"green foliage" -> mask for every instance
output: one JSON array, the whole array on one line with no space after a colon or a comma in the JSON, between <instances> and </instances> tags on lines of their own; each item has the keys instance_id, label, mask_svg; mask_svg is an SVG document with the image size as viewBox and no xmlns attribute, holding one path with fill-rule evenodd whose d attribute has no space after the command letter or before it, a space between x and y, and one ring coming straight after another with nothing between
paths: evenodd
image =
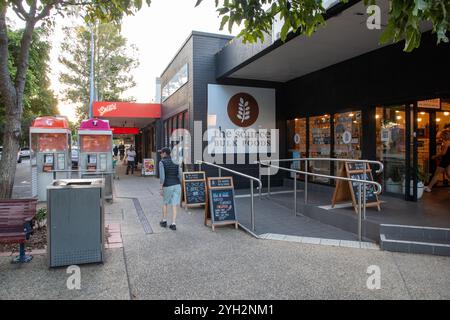
<instances>
[{"instance_id":1,"label":"green foliage","mask_svg":"<svg viewBox=\"0 0 450 320\"><path fill-rule=\"evenodd\" d=\"M450 41L446 35L450 27L450 1L446 0L393 0L391 6L388 24L383 33L381 39L381 43L387 43L391 41L398 42L404 39L405 43L404 50L409 52L420 46L421 35L420 28L422 22L425 21L431 22L433 26L433 33L435 33L437 38L437 43ZM364 0L368 3L370 1ZM371 2L377 2L372 0Z\"/></svg>"},{"instance_id":2,"label":"green foliage","mask_svg":"<svg viewBox=\"0 0 450 320\"><path fill-rule=\"evenodd\" d=\"M43 225L44 221L47 219L47 209L45 208L39 208L34 218L36 222L38 229L40 229Z\"/></svg>"},{"instance_id":3,"label":"green foliage","mask_svg":"<svg viewBox=\"0 0 450 320\"><path fill-rule=\"evenodd\" d=\"M313 0L224 0L220 2L215 0L217 11L222 18L220 26L222 30L227 25L230 32L233 26L243 24L244 28L239 35L246 42L264 41L265 34L270 34L275 18L284 21L280 35L281 40L285 41L290 32L300 32L310 36L316 29L325 23L323 16L325 12L321 1ZM431 22L438 42L448 42L447 32L450 26L450 0L392 0L389 16L388 24L379 40L383 43L396 42L405 40L404 50L409 52L420 46L421 33L420 28L422 22ZM363 0L366 5L377 4L378 0ZM197 0L196 6L200 5L204 0ZM347 0L340 0L346 3Z\"/></svg>"},{"instance_id":4,"label":"green foliage","mask_svg":"<svg viewBox=\"0 0 450 320\"><path fill-rule=\"evenodd\" d=\"M30 50L29 65L26 76L26 82L24 94L24 110L22 120L21 144L27 144L29 128L33 119L39 116L46 115L55 115L58 113L57 104L57 100L53 92L50 88L50 81L48 77L51 45L47 38L47 32L42 29L36 29L33 34L32 44ZM9 50L8 66L12 80L16 75L20 46L23 30L13 30L8 32ZM5 107L0 104L0 140L3 136L3 132L5 117Z\"/></svg>"},{"instance_id":5,"label":"green foliage","mask_svg":"<svg viewBox=\"0 0 450 320\"><path fill-rule=\"evenodd\" d=\"M429 179L431 175L427 172L420 166L416 166L415 168L413 167L410 168L410 171L413 179L414 174L415 175L417 176L417 180L424 183L428 182Z\"/></svg>"},{"instance_id":6,"label":"green foliage","mask_svg":"<svg viewBox=\"0 0 450 320\"><path fill-rule=\"evenodd\" d=\"M127 44L127 40L120 34L120 27L114 24L99 24L94 27L95 57L95 84L97 95L97 100L114 101L132 101L133 98L122 99L123 92L136 85L130 71L138 66L136 55L137 49L133 46ZM90 94L89 96L90 55L90 29L86 27L77 27L73 28L64 28L65 40L62 44L59 60L65 67L67 71L60 73L60 82L66 86L64 93L66 100L77 105L77 113L80 120L88 117Z\"/></svg>"}]
</instances>

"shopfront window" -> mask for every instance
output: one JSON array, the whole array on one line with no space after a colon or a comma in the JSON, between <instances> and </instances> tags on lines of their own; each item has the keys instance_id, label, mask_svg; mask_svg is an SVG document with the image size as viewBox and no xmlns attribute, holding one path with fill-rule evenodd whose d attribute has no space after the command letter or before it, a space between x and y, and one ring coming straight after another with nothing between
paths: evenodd
<instances>
[{"instance_id":1,"label":"shopfront window","mask_svg":"<svg viewBox=\"0 0 450 320\"><path fill-rule=\"evenodd\" d=\"M347 159L361 159L362 156L361 151L361 135L362 122L361 111L357 111L353 112L339 113L334 115L334 155L336 158ZM343 163L339 162L335 162L335 174L338 174L342 168Z\"/></svg>"},{"instance_id":2,"label":"shopfront window","mask_svg":"<svg viewBox=\"0 0 450 320\"><path fill-rule=\"evenodd\" d=\"M402 194L403 190L402 186L404 179L405 172L406 154L405 136L406 132L405 106L392 106L388 107L377 107L376 110L377 159L383 162L384 166L384 171L382 179L384 189L388 192L398 194Z\"/></svg>"},{"instance_id":3,"label":"shopfront window","mask_svg":"<svg viewBox=\"0 0 450 320\"><path fill-rule=\"evenodd\" d=\"M307 158L307 136L306 132L307 128L307 118L297 118L292 120L288 120L287 125L287 140L288 154L289 158ZM300 170L304 170L304 162L296 161L291 164L292 169ZM294 173L290 175L294 178ZM299 177L302 178L303 176Z\"/></svg>"},{"instance_id":4,"label":"shopfront window","mask_svg":"<svg viewBox=\"0 0 450 320\"><path fill-rule=\"evenodd\" d=\"M309 141L310 141L309 156L312 158L329 158L331 149L331 134L330 121L331 117L328 115L322 115L324 116L310 117L309 120L309 126L310 130ZM330 173L330 161L311 161L309 170L314 173L329 175ZM312 177L312 181L324 183L330 183L329 179L325 178L317 177Z\"/></svg>"},{"instance_id":5,"label":"shopfront window","mask_svg":"<svg viewBox=\"0 0 450 320\"><path fill-rule=\"evenodd\" d=\"M420 111L417 116L417 161L419 167L421 171L426 172L430 172L430 114L424 111Z\"/></svg>"}]
</instances>

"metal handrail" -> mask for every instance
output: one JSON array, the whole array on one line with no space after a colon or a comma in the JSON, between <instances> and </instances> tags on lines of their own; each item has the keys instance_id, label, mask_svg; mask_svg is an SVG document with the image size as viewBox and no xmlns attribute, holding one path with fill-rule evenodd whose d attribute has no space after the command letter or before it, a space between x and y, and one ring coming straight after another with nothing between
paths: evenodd
<instances>
[{"instance_id":1,"label":"metal handrail","mask_svg":"<svg viewBox=\"0 0 450 320\"><path fill-rule=\"evenodd\" d=\"M56 174L59 173L80 173L89 175L114 175L115 173L116 172L106 171L99 171L81 170L52 170L51 173L53 173L53 179L56 179Z\"/></svg>"},{"instance_id":2,"label":"metal handrail","mask_svg":"<svg viewBox=\"0 0 450 320\"><path fill-rule=\"evenodd\" d=\"M309 172L287 168L272 165L264 164L263 165L272 167L273 168L286 171L293 172L310 176L314 176L331 179L341 180L355 182L366 184L371 184L376 186L377 188L376 192L373 192L377 195L381 194L382 190L382 188L381 184L375 181L367 180L356 179L338 176L325 175Z\"/></svg>"},{"instance_id":3,"label":"metal handrail","mask_svg":"<svg viewBox=\"0 0 450 320\"><path fill-rule=\"evenodd\" d=\"M364 220L366 216L366 185L368 184L373 185L377 187L375 194L378 195L382 192L382 186L377 182L369 180L365 180L336 176L326 175L304 171L281 167L269 164L263 163L261 161L257 164L262 165L269 167L269 173L268 177L270 177L270 168L274 168L280 170L282 170L295 173L294 190L294 214L297 215L297 174L301 174L305 175L305 205L308 201L307 194L307 177L312 176L321 177L331 179L347 181L354 182L358 182L358 238L360 242L362 239L362 214L364 214ZM270 178L268 181L268 196L270 196ZM364 168L364 177L366 177L366 171ZM308 158L308 160L312 160L316 158Z\"/></svg>"},{"instance_id":4,"label":"metal handrail","mask_svg":"<svg viewBox=\"0 0 450 320\"><path fill-rule=\"evenodd\" d=\"M254 201L254 188L253 183L255 180L258 184L259 193L259 197L261 200L261 195L262 183L261 179L230 169L213 163L206 162L201 160L197 160L195 163L199 165L201 171L201 165L204 164L210 166L215 167L219 169L219 176L221 176L221 171L223 170L231 173L235 175L241 176L245 178L250 179L251 183L250 182L251 200L251 225L252 231L255 231L255 222Z\"/></svg>"},{"instance_id":5,"label":"metal handrail","mask_svg":"<svg viewBox=\"0 0 450 320\"><path fill-rule=\"evenodd\" d=\"M375 171L378 175L378 173L382 173L384 170L384 165L382 162L374 160L361 160L355 159L335 158L293 158L289 159L280 159L268 160L264 160L258 161L263 164L268 162L269 163L278 162L276 163L284 162L305 161L323 161L342 162L346 162L365 163L376 164L380 167Z\"/></svg>"}]
</instances>

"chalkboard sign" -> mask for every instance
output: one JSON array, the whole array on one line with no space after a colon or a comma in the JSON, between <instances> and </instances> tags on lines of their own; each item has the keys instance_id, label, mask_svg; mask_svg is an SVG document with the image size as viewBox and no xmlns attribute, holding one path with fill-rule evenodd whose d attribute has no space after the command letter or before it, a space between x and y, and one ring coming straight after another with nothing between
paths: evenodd
<instances>
[{"instance_id":1,"label":"chalkboard sign","mask_svg":"<svg viewBox=\"0 0 450 320\"><path fill-rule=\"evenodd\" d=\"M371 184L366 184L366 205L370 203L378 203L378 198L376 194L375 195L376 190L375 186ZM349 177L353 179L366 180L373 181L371 174L367 173L366 173L364 177L364 173L353 173L349 172ZM355 199L359 199L359 183L357 182L351 182L354 195L355 194ZM363 184L361 187L361 191L363 192L363 186L364 188Z\"/></svg>"},{"instance_id":2,"label":"chalkboard sign","mask_svg":"<svg viewBox=\"0 0 450 320\"><path fill-rule=\"evenodd\" d=\"M206 189L205 172L183 172L183 185L184 205L185 207L190 206L194 206L205 205L206 201L206 193L207 195Z\"/></svg>"},{"instance_id":3,"label":"chalkboard sign","mask_svg":"<svg viewBox=\"0 0 450 320\"><path fill-rule=\"evenodd\" d=\"M183 176L184 180L188 181L189 180L205 180L205 172L201 171L197 172L187 172L183 173Z\"/></svg>"},{"instance_id":4,"label":"chalkboard sign","mask_svg":"<svg viewBox=\"0 0 450 320\"><path fill-rule=\"evenodd\" d=\"M237 230L238 226L234 196L234 186L232 177L221 177L217 178L208 178L208 194L209 194L207 206L205 213L205 225L210 216L212 229L214 231L216 226L233 224Z\"/></svg>"},{"instance_id":5,"label":"chalkboard sign","mask_svg":"<svg viewBox=\"0 0 450 320\"><path fill-rule=\"evenodd\" d=\"M332 208L337 204L335 203L351 200L355 211L358 212L359 186L358 182L339 180L337 180L332 202ZM370 181L374 181L373 178L371 169L368 163L362 162L346 162L342 168L339 176L354 179ZM380 202L376 193L376 187L372 184L366 184L366 207L376 206L380 212ZM360 187L364 188L364 184ZM361 191L364 192L363 188Z\"/></svg>"},{"instance_id":6,"label":"chalkboard sign","mask_svg":"<svg viewBox=\"0 0 450 320\"><path fill-rule=\"evenodd\" d=\"M365 168L367 171L366 163L362 162L347 162L347 166L349 171L364 171Z\"/></svg>"},{"instance_id":7,"label":"chalkboard sign","mask_svg":"<svg viewBox=\"0 0 450 320\"><path fill-rule=\"evenodd\" d=\"M236 218L234 202L234 191L231 189L212 189L210 192L210 205L212 222L215 223L227 221L236 221Z\"/></svg>"},{"instance_id":8,"label":"chalkboard sign","mask_svg":"<svg viewBox=\"0 0 450 320\"><path fill-rule=\"evenodd\" d=\"M210 187L214 188L215 187L231 187L232 185L232 179L230 178L211 178L210 177L209 182Z\"/></svg>"}]
</instances>

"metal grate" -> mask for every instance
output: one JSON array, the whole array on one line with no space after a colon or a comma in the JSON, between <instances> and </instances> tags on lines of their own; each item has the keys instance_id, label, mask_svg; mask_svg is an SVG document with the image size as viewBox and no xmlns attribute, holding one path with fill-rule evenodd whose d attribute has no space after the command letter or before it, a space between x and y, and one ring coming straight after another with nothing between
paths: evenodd
<instances>
[{"instance_id":1,"label":"metal grate","mask_svg":"<svg viewBox=\"0 0 450 320\"><path fill-rule=\"evenodd\" d=\"M144 230L145 234L151 234L154 232L153 231L149 222L147 218L144 213L140 203L139 199L135 198L132 198L139 220Z\"/></svg>"}]
</instances>

